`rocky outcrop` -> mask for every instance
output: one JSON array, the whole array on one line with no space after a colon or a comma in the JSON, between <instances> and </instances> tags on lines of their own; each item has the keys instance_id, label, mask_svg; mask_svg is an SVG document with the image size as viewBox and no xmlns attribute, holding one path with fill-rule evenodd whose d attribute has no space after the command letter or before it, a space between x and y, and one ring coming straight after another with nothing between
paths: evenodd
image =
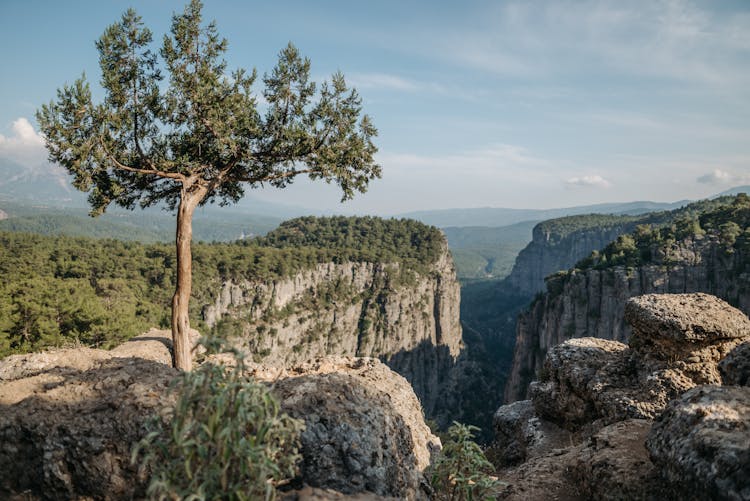
<instances>
[{"instance_id":1,"label":"rocky outcrop","mask_svg":"<svg viewBox=\"0 0 750 501\"><path fill-rule=\"evenodd\" d=\"M557 220L545 221L536 225L532 233L532 240L518 255L507 281L522 294L532 296L545 289L545 278L558 271L570 269L579 261L589 256L592 251L601 249L618 236L632 231L639 222L623 215L621 223L598 224L567 232L556 231L551 228ZM572 216L557 221L579 220L582 216Z\"/></svg>"},{"instance_id":2,"label":"rocky outcrop","mask_svg":"<svg viewBox=\"0 0 750 501\"><path fill-rule=\"evenodd\" d=\"M88 498L107 499L122 499L145 496L146 474L130 463L131 446L145 435L145 422L153 415L163 413L176 402L168 386L178 372L160 361L164 356L169 357L169 349L159 341L143 340L143 349L136 352L137 338L128 345L130 355L121 357L119 353L82 348L8 357L0 365L0 497L23 493L29 498L64 499Z\"/></svg>"},{"instance_id":3,"label":"rocky outcrop","mask_svg":"<svg viewBox=\"0 0 750 501\"><path fill-rule=\"evenodd\" d=\"M533 402L529 400L525 400L502 406L496 412L493 419L494 437L490 452L494 462L498 466L508 466L524 462L527 458L540 456L546 452L569 445L572 439L571 434L553 423L539 418L535 412Z\"/></svg>"},{"instance_id":4,"label":"rocky outcrop","mask_svg":"<svg viewBox=\"0 0 750 501\"><path fill-rule=\"evenodd\" d=\"M420 404L406 380L394 373L378 360L363 358L333 358L305 364L281 371L266 367L253 367L250 372L256 378L273 382L273 392L280 400L283 411L306 422L302 438L302 455L301 474L304 482L314 487L325 487L349 494L367 491L382 496L390 496L401 499L414 499L424 496L420 486L424 481L423 472L440 449L440 441L430 431L424 421Z\"/></svg>"},{"instance_id":5,"label":"rocky outcrop","mask_svg":"<svg viewBox=\"0 0 750 501\"><path fill-rule=\"evenodd\" d=\"M570 441L564 445L544 451L530 457L522 465L498 471L498 479L508 485L498 498L513 501L544 501L552 499L573 500L655 500L670 499L669 493L664 491L656 470L650 460L643 442L651 426L651 422L643 420L625 420L603 428L585 440Z\"/></svg>"},{"instance_id":6,"label":"rocky outcrop","mask_svg":"<svg viewBox=\"0 0 750 501\"><path fill-rule=\"evenodd\" d=\"M724 385L750 386L750 341L739 345L730 352L719 364L718 368Z\"/></svg>"},{"instance_id":7,"label":"rocky outcrop","mask_svg":"<svg viewBox=\"0 0 750 501\"><path fill-rule=\"evenodd\" d=\"M565 275L551 277L548 281L548 292L541 296L518 318L513 364L505 389L505 401L510 402L526 398L529 382L539 373L548 349L568 339L588 336L625 342L630 338L631 328L625 323L624 307L628 298L651 293L672 293L705 292L722 298L746 313L750 312L750 273L744 264L749 258L740 251L728 252L715 236L697 236L676 243L665 252L654 248L653 263L634 268L619 266L602 269L573 270Z\"/></svg>"},{"instance_id":8,"label":"rocky outcrop","mask_svg":"<svg viewBox=\"0 0 750 501\"><path fill-rule=\"evenodd\" d=\"M636 419L629 419L615 423L600 430L585 441L569 465L570 470L580 493L584 499L597 500L644 500L669 499L669 495L660 495L662 490L657 470L650 461L644 442L651 428L652 422L648 420Z\"/></svg>"},{"instance_id":9,"label":"rocky outcrop","mask_svg":"<svg viewBox=\"0 0 750 501\"><path fill-rule=\"evenodd\" d=\"M143 498L149 473L130 463L132 446L145 435L151 414L168 418L177 396L170 384L178 372L163 362L171 361L169 332L152 330L111 351L81 348L10 357L0 361L0 498L23 495L23 499L118 499ZM422 474L441 445L425 424L420 404L408 383L376 359L334 358L284 369L250 364L248 376L267 382L279 398L282 409L306 422L302 438L301 484L313 485L317 490L301 489L298 499L340 499L339 493L360 493L360 499L389 496L399 499L421 499Z\"/></svg>"},{"instance_id":10,"label":"rocky outcrop","mask_svg":"<svg viewBox=\"0 0 750 501\"><path fill-rule=\"evenodd\" d=\"M509 499L545 499L551 497L567 499L750 499L750 389L743 386L721 386L718 368L736 367L724 361L731 355L740 356L750 340L750 321L744 314L715 297L704 294L682 294L674 295L648 295L629 300L625 315L633 329L630 346L614 341L595 338L573 338L550 350L545 361L541 381L531 384L532 400L505 405L497 411L498 446L513 444L505 449L512 455L523 450L527 457L521 465L507 470L499 477L510 484L506 492ZM570 431L567 446L538 431L554 423ZM532 447L546 439L546 447ZM540 486L546 491L541 495L536 491Z\"/></svg>"},{"instance_id":11,"label":"rocky outcrop","mask_svg":"<svg viewBox=\"0 0 750 501\"><path fill-rule=\"evenodd\" d=\"M209 328L223 323L254 356L255 361L283 365L294 365L328 355L375 357L381 359L410 382L428 414L434 415L440 399L440 389L445 386L462 346L461 329L459 317L460 291L450 253L444 245L443 252L427 274L421 275L409 270L402 270L398 264L353 263L323 264L290 278L265 282L227 282L222 285L213 304L203 307L203 317Z\"/></svg>"},{"instance_id":12,"label":"rocky outcrop","mask_svg":"<svg viewBox=\"0 0 750 501\"><path fill-rule=\"evenodd\" d=\"M704 294L648 295L630 299L626 305L626 318L634 330L629 347L619 342L594 338L578 338L569 340L551 349L543 366L541 381L531 384L530 391L536 412L542 417L571 429L577 429L586 424L609 424L625 418L653 419L659 416L669 402L694 386L704 384L722 384L717 365L734 347L750 339L750 321L744 314L717 298Z\"/></svg>"},{"instance_id":13,"label":"rocky outcrop","mask_svg":"<svg viewBox=\"0 0 750 501\"><path fill-rule=\"evenodd\" d=\"M702 386L690 390L670 404L666 411L659 417L649 434L646 444L653 462L679 492L682 499L724 499L739 500L750 499L750 406L750 387L726 387Z\"/></svg>"}]
</instances>

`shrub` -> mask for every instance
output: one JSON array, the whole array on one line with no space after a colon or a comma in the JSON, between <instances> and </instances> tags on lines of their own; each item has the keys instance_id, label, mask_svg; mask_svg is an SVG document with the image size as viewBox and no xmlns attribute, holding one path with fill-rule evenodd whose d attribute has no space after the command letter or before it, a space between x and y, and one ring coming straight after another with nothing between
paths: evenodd
<instances>
[{"instance_id":1,"label":"shrub","mask_svg":"<svg viewBox=\"0 0 750 501\"><path fill-rule=\"evenodd\" d=\"M264 386L245 377L243 357L235 351L235 364L231 368L222 364L205 363L178 379L179 395L176 406L167 423L156 417L151 423L148 435L134 448L132 456L133 463L141 457L145 467L151 468L152 475L147 494L151 499L275 499L276 487L294 476L299 455L299 434L303 427L303 423L279 412L279 404Z\"/></svg>"},{"instance_id":2,"label":"shrub","mask_svg":"<svg viewBox=\"0 0 750 501\"><path fill-rule=\"evenodd\" d=\"M431 483L434 490L436 499L456 501L465 501L481 499L495 499L502 484L496 478L489 475L494 469L492 465L486 458L480 447L473 440L475 431L479 431L477 427L454 422L447 432L448 438L439 457L432 468Z\"/></svg>"}]
</instances>

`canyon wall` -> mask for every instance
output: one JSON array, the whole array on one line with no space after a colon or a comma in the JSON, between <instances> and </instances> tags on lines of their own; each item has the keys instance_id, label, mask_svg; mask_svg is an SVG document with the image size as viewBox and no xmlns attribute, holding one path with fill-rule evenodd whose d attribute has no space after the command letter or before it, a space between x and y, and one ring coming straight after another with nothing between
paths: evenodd
<instances>
[{"instance_id":1,"label":"canyon wall","mask_svg":"<svg viewBox=\"0 0 750 501\"><path fill-rule=\"evenodd\" d=\"M411 383L427 414L432 416L437 406L441 389L445 387L462 349L462 335L459 317L460 290L451 256L444 243L440 256L425 274L405 269L397 263L346 262L321 264L289 278L262 282L236 280L224 282L216 292L215 301L202 307L203 319L207 326L231 336L259 362L293 365L327 355L378 357Z\"/></svg>"},{"instance_id":2,"label":"canyon wall","mask_svg":"<svg viewBox=\"0 0 750 501\"><path fill-rule=\"evenodd\" d=\"M616 266L600 269L574 270L548 278L548 291L536 299L529 308L518 317L513 366L506 385L505 402L525 399L529 382L538 374L547 351L552 347L568 339L587 336L626 342L631 331L623 319L624 305L628 298L649 293L671 293L704 292L718 296L746 313L750 313L750 257L748 253L725 247L716 235L690 237L663 249L654 249L652 262L636 267Z\"/></svg>"}]
</instances>

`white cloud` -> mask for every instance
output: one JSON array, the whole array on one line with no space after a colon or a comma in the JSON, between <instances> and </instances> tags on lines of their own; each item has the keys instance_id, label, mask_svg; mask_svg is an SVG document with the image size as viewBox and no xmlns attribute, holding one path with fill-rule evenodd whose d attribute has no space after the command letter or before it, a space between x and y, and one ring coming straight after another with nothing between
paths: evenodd
<instances>
[{"instance_id":1,"label":"white cloud","mask_svg":"<svg viewBox=\"0 0 750 501\"><path fill-rule=\"evenodd\" d=\"M599 175L585 175L587 176L575 177L571 177L565 181L566 185L572 187L576 186L589 187L608 188L612 186L612 184L601 176Z\"/></svg>"},{"instance_id":2,"label":"white cloud","mask_svg":"<svg viewBox=\"0 0 750 501\"><path fill-rule=\"evenodd\" d=\"M725 170L715 169L714 170L701 176L696 179L697 183L708 184L741 184L746 182L750 182L750 175L738 175Z\"/></svg>"},{"instance_id":3,"label":"white cloud","mask_svg":"<svg viewBox=\"0 0 750 501\"><path fill-rule=\"evenodd\" d=\"M378 89L402 91L406 91L411 92L419 90L422 86L417 82L395 75L383 73L356 73L347 76L347 80L352 86L363 89Z\"/></svg>"},{"instance_id":4,"label":"white cloud","mask_svg":"<svg viewBox=\"0 0 750 501\"><path fill-rule=\"evenodd\" d=\"M442 33L440 39L422 46L429 48L431 54L440 54L454 63L505 76L530 77L537 82L556 75L594 71L598 74L612 72L625 76L665 78L712 87L729 85L741 88L750 82L750 68L745 64L750 37L747 33L748 14L728 15L717 9L710 10L685 0L651 0L638 2L602 1L563 1L527 2L511 0L491 7L484 12L480 21L464 26L459 25Z\"/></svg>"},{"instance_id":5,"label":"white cloud","mask_svg":"<svg viewBox=\"0 0 750 501\"><path fill-rule=\"evenodd\" d=\"M28 119L22 117L15 120L12 124L11 128L12 134L8 136L0 134L0 158L5 158L26 166L30 164L38 164L45 161L46 153L44 146L44 140L41 134L35 131Z\"/></svg>"}]
</instances>

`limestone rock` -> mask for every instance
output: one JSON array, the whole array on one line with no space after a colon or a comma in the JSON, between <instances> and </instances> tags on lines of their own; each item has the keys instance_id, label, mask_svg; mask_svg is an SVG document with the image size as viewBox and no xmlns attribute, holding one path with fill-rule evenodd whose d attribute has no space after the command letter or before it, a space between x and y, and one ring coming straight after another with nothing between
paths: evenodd
<instances>
[{"instance_id":1,"label":"limestone rock","mask_svg":"<svg viewBox=\"0 0 750 501\"><path fill-rule=\"evenodd\" d=\"M577 484L581 492L587 499L598 500L637 500L658 499L659 483L657 472L650 460L644 443L652 424L650 420L628 419L603 428L591 437L582 445L571 466Z\"/></svg>"},{"instance_id":2,"label":"limestone rock","mask_svg":"<svg viewBox=\"0 0 750 501\"><path fill-rule=\"evenodd\" d=\"M527 398L527 390L532 377L541 370L546 353L553 347L568 339L588 336L628 342L631 330L624 318L624 306L629 298L645 294L660 293L706 292L729 301L746 314L750 314L750 270L746 269L747 252L725 253L718 237L708 234L676 242L665 252L660 250L652 256L652 262L635 268L620 266L603 269L572 270L556 284L557 288L540 296L518 319L513 364L506 383L505 403Z\"/></svg>"},{"instance_id":3,"label":"limestone rock","mask_svg":"<svg viewBox=\"0 0 750 501\"><path fill-rule=\"evenodd\" d=\"M162 363L168 365L172 365L172 335L171 330L163 330L152 328L147 332L132 338L124 343L112 349L110 353L115 356L122 357L135 357ZM200 337L200 332L194 329L190 329L189 335L193 353L193 359L198 354L205 352L204 346L198 344Z\"/></svg>"},{"instance_id":4,"label":"limestone rock","mask_svg":"<svg viewBox=\"0 0 750 501\"><path fill-rule=\"evenodd\" d=\"M76 498L119 499L143 496L146 480L143 472L130 464L131 446L143 437L145 421L154 413L161 413L174 403L173 393L167 390L177 371L164 364L142 358L117 356L104 350L70 349L8 358L0 363L0 473L0 497L26 492L29 498L66 499Z\"/></svg>"},{"instance_id":5,"label":"limestone rock","mask_svg":"<svg viewBox=\"0 0 750 501\"><path fill-rule=\"evenodd\" d=\"M609 392L612 386L617 387L619 382L630 384L628 380L629 351L626 345L618 342L593 338L577 338L565 342L553 348L548 354L544 367L542 381L533 383L530 390L536 413L541 417L571 429L575 429L604 417L617 416L621 419L632 417L640 418L645 417L636 409L627 410L627 404L621 403L621 396Z\"/></svg>"},{"instance_id":6,"label":"limestone rock","mask_svg":"<svg viewBox=\"0 0 750 501\"><path fill-rule=\"evenodd\" d=\"M634 333L640 338L648 338L666 347L679 343L697 343L750 337L750 321L745 314L715 296L703 293L692 293L690 294L648 294L632 298L625 304L625 319L632 326ZM669 356L671 351L664 354Z\"/></svg>"},{"instance_id":7,"label":"limestone rock","mask_svg":"<svg viewBox=\"0 0 750 501\"><path fill-rule=\"evenodd\" d=\"M728 385L750 386L750 342L746 342L736 347L720 362L718 367L722 377L723 384Z\"/></svg>"},{"instance_id":8,"label":"limestone rock","mask_svg":"<svg viewBox=\"0 0 750 501\"><path fill-rule=\"evenodd\" d=\"M302 480L313 487L328 488L347 494L365 492L405 499L413 499L422 497L420 486L424 479L422 473L440 447L439 439L431 434L424 421L420 404L408 382L375 359L339 357L321 360L286 369L259 366L251 367L251 374L260 380L274 381L273 390L281 402L282 410L305 421L306 428L302 435Z\"/></svg>"},{"instance_id":9,"label":"limestone rock","mask_svg":"<svg viewBox=\"0 0 750 501\"><path fill-rule=\"evenodd\" d=\"M734 387L699 386L690 390L670 404L654 425L646 442L652 461L672 483L673 488L682 494L682 499L722 499L743 500L750 499L750 387Z\"/></svg>"},{"instance_id":10,"label":"limestone rock","mask_svg":"<svg viewBox=\"0 0 750 501\"><path fill-rule=\"evenodd\" d=\"M495 435L491 450L491 459L496 466L505 466L514 465L545 453L552 449L561 447L570 443L570 434L553 423L539 418L534 412L533 404L529 399L500 407L495 413L493 421Z\"/></svg>"},{"instance_id":11,"label":"limestone rock","mask_svg":"<svg viewBox=\"0 0 750 501\"><path fill-rule=\"evenodd\" d=\"M750 320L741 312L720 299L707 294L696 293L692 294L676 294L646 295L630 299L626 304L625 317L634 329L629 344L642 360L644 365L651 365L653 369L671 368L681 372L696 384L722 384L717 363L742 341L750 339Z\"/></svg>"}]
</instances>

